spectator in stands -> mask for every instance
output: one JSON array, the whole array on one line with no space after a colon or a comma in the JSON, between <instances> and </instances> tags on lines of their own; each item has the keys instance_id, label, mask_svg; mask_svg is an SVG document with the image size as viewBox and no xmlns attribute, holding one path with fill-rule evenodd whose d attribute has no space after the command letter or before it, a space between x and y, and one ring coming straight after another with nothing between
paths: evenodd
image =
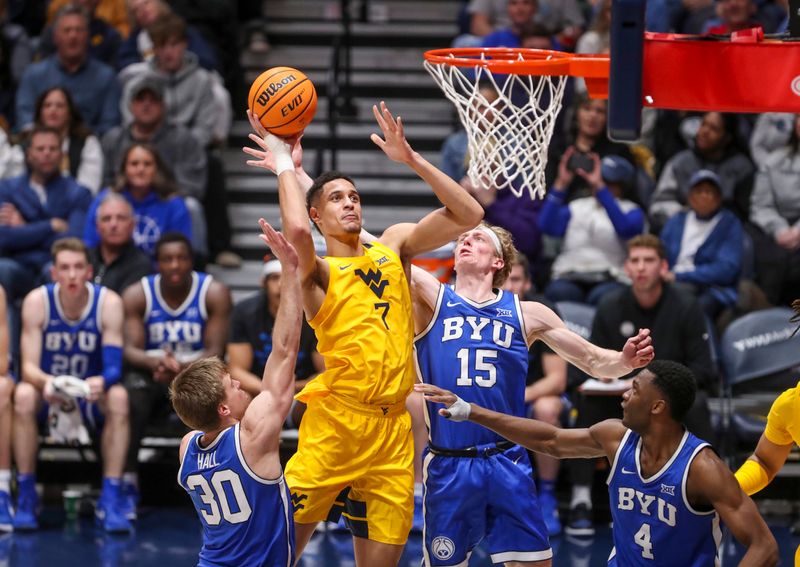
<instances>
[{"instance_id":1,"label":"spectator in stands","mask_svg":"<svg viewBox=\"0 0 800 567\"><path fill-rule=\"evenodd\" d=\"M87 188L80 186L73 178L60 175L59 167L62 157L60 134L55 130L36 126L30 136L30 142L26 153L29 173L0 182L0 285L5 288L10 304L22 298L45 277L43 269L50 259L50 247L56 239L71 236L81 236L86 217L86 212L91 202L91 195Z\"/></svg>"},{"instance_id":2,"label":"spectator in stands","mask_svg":"<svg viewBox=\"0 0 800 567\"><path fill-rule=\"evenodd\" d=\"M144 61L148 61L154 56L154 41L151 37L149 31L150 26L161 19L174 13L168 3L163 0L129 0L132 31L120 49L118 57L118 68L121 70L132 64ZM218 57L209 44L197 30L190 26L186 31L188 51L194 53L200 66L208 70L219 70Z\"/></svg>"},{"instance_id":3,"label":"spectator in stands","mask_svg":"<svg viewBox=\"0 0 800 567\"><path fill-rule=\"evenodd\" d=\"M10 335L7 320L7 298L4 290L0 285L0 531L8 531L12 530L13 511L10 486L11 480L11 442L12 420L12 394L14 390L14 382L10 376L11 370L9 345Z\"/></svg>"},{"instance_id":4,"label":"spectator in stands","mask_svg":"<svg viewBox=\"0 0 800 567\"><path fill-rule=\"evenodd\" d=\"M222 85L219 76L200 67L196 55L187 50L187 29L184 20L175 14L170 14L153 23L149 29L154 45L155 55L149 62L129 67L120 76L125 84L121 107L126 123L130 122L129 111L134 78L150 75L161 78L165 86L166 115L170 123L179 124L189 129L205 148L226 138L230 125L230 97Z\"/></svg>"},{"instance_id":5,"label":"spectator in stands","mask_svg":"<svg viewBox=\"0 0 800 567\"><path fill-rule=\"evenodd\" d=\"M0 0L0 126L7 130L16 127L15 114L15 94L24 71L32 60L33 52L30 40L23 26L8 22L6 18L6 0Z\"/></svg>"},{"instance_id":6,"label":"spectator in stands","mask_svg":"<svg viewBox=\"0 0 800 567\"><path fill-rule=\"evenodd\" d=\"M100 243L90 251L94 283L105 286L120 294L130 285L135 283L152 272L152 262L150 257L136 247L133 237L136 224L132 207L125 197L115 192L107 192L98 205L96 215L97 231Z\"/></svg>"},{"instance_id":7,"label":"spectator in stands","mask_svg":"<svg viewBox=\"0 0 800 567\"><path fill-rule=\"evenodd\" d=\"M168 123L165 114L164 93L165 85L162 79L149 75L137 78L131 87L130 110L133 119L129 126L117 126L105 134L102 141L102 147L105 158L104 185L109 186L113 184L127 150L135 143L144 143L152 145L164 162L168 164L182 193L202 201L206 192L207 174L207 160L206 153L200 143L188 129L181 125Z\"/></svg>"},{"instance_id":8,"label":"spectator in stands","mask_svg":"<svg viewBox=\"0 0 800 567\"><path fill-rule=\"evenodd\" d=\"M100 0L74 0L71 4L83 7L89 15L89 26L88 47L90 56L116 69L117 55L122 43L122 38L120 34L110 23L98 16L97 11ZM56 50L53 39L53 26L48 26L43 31L40 37L39 52L40 57L46 57L52 55Z\"/></svg>"},{"instance_id":9,"label":"spectator in stands","mask_svg":"<svg viewBox=\"0 0 800 567\"><path fill-rule=\"evenodd\" d=\"M625 242L644 231L644 212L630 197L635 177L635 169L624 157L608 156L601 161L596 154L589 154L591 160L582 166L592 165L592 171L586 171L571 161L576 152L571 146L560 160L558 176L544 203L539 220L543 234L562 239L561 249L552 266L552 278L544 293L552 302L565 301L584 302L595 305L608 293L622 286L622 270L626 254ZM575 175L582 177L589 185L594 195L566 202L566 190Z\"/></svg>"},{"instance_id":10,"label":"spectator in stands","mask_svg":"<svg viewBox=\"0 0 800 567\"><path fill-rule=\"evenodd\" d=\"M280 301L281 266L279 260L273 259L265 263L262 271L261 288L257 294L240 302L234 307L231 319L230 335L227 347L227 358L232 378L238 380L242 389L255 396L260 391L263 369L267 359L272 350L272 331ZM310 326L304 320L300 340L300 345L295 370L295 391L299 392L311 378L324 369L323 359L316 349L316 338ZM297 428L306 405L295 402L287 418L287 426Z\"/></svg>"},{"instance_id":11,"label":"spectator in stands","mask_svg":"<svg viewBox=\"0 0 800 567\"><path fill-rule=\"evenodd\" d=\"M754 241L757 272L757 281L773 305L788 305L796 295L800 281L800 191L800 115L795 115L792 130L788 144L769 153L757 175L752 195L750 220L756 229L751 231Z\"/></svg>"},{"instance_id":12,"label":"spectator in stands","mask_svg":"<svg viewBox=\"0 0 800 567\"><path fill-rule=\"evenodd\" d=\"M122 510L121 480L129 436L128 396L121 384L123 312L120 297L112 291L90 283L92 271L86 247L76 238L61 239L53 245L51 275L54 283L43 286L26 295L22 311L22 381L16 387L14 398L14 453L18 474L18 502L14 520L14 530L37 530L36 457L39 445L39 428L49 421L44 416L68 411L63 404L77 401L79 409L75 410L83 421L82 427L95 428L101 439L103 467L103 487L95 512L106 532L129 532L131 527ZM88 392L84 398L78 399L57 391L56 378L65 375L85 381Z\"/></svg>"},{"instance_id":13,"label":"spectator in stands","mask_svg":"<svg viewBox=\"0 0 800 567\"><path fill-rule=\"evenodd\" d=\"M708 405L708 392L716 386L706 324L703 313L696 299L679 292L662 280L669 270L664 249L658 237L649 234L635 237L628 242L628 255L624 268L633 285L608 295L598 305L592 327L591 342L601 347L615 349L620 347L641 328L649 328L660 359L680 362L692 370L699 385L694 404L685 418L686 425L692 433L707 441L716 438L711 426ZM595 467L593 461L582 460L571 463L572 496L567 534L593 535L591 491ZM575 400L578 411L576 428L588 427L607 418L622 418L621 396L580 394Z\"/></svg>"},{"instance_id":14,"label":"spectator in stands","mask_svg":"<svg viewBox=\"0 0 800 567\"><path fill-rule=\"evenodd\" d=\"M713 322L723 309L735 306L738 295L737 286L741 270L743 238L741 222L732 212L722 207L722 191L720 178L713 172L708 170L700 170L690 178L688 199L689 211L679 213L670 218L661 233L670 271L665 274L664 281L673 282L675 287L686 291L698 297L699 302L707 316Z\"/></svg>"},{"instance_id":15,"label":"spectator in stands","mask_svg":"<svg viewBox=\"0 0 800 567\"><path fill-rule=\"evenodd\" d=\"M585 155L591 153L597 154L601 159L609 155L618 155L633 163L633 159L628 146L610 141L606 135L607 113L607 104L606 100L591 99L586 95L578 95L575 100L573 116L566 143L555 142L551 144L546 171L547 186L552 186L558 174L559 164L563 155L569 147L574 147L575 152ZM578 198L593 195L592 190L588 183L583 177L574 176L566 189L568 201Z\"/></svg>"},{"instance_id":16,"label":"spectator in stands","mask_svg":"<svg viewBox=\"0 0 800 567\"><path fill-rule=\"evenodd\" d=\"M471 0L467 9L470 16L470 34L458 37L454 43L454 47L472 47L481 45L484 37L495 30L509 27L511 23L509 15L509 5L517 0ZM572 47L585 23L583 13L575 0L538 0L536 14L536 22L548 29L560 31L560 43Z\"/></svg>"},{"instance_id":17,"label":"spectator in stands","mask_svg":"<svg viewBox=\"0 0 800 567\"><path fill-rule=\"evenodd\" d=\"M20 146L11 142L7 132L4 128L0 127L0 179L6 179L22 175L26 169L24 151Z\"/></svg>"},{"instance_id":18,"label":"spectator in stands","mask_svg":"<svg viewBox=\"0 0 800 567\"><path fill-rule=\"evenodd\" d=\"M608 53L610 49L611 2L611 0L599 0L595 8L595 13L588 30L578 37L575 52L578 54L587 54ZM584 79L579 77L574 82L576 93L584 93L587 91Z\"/></svg>"},{"instance_id":19,"label":"spectator in stands","mask_svg":"<svg viewBox=\"0 0 800 567\"><path fill-rule=\"evenodd\" d=\"M129 393L131 408L131 437L126 471L125 492L129 498L126 510L135 518L136 487L137 483L136 472L139 447L147 427L157 416L172 415L168 394L169 385L176 375L192 361L211 356L223 357L228 333L231 298L228 288L207 274L194 271L191 243L182 233L165 233L156 244L155 251L158 273L147 277L127 289L123 295L125 314L125 360L129 368L125 378L125 385Z\"/></svg>"},{"instance_id":20,"label":"spectator in stands","mask_svg":"<svg viewBox=\"0 0 800 567\"><path fill-rule=\"evenodd\" d=\"M62 138L62 156L61 171L63 175L70 175L94 194L98 192L101 186L104 158L100 142L85 125L69 93L63 87L53 87L43 92L36 101L34 120L36 125L51 128L58 131Z\"/></svg>"},{"instance_id":21,"label":"spectator in stands","mask_svg":"<svg viewBox=\"0 0 800 567\"><path fill-rule=\"evenodd\" d=\"M99 0L98 4L93 13L98 18L103 20L112 26L123 39L127 38L130 33L129 10L127 0ZM76 2L73 0L50 0L47 10L47 23L51 24L55 16L60 8L67 4ZM92 2L95 0L78 0L84 2Z\"/></svg>"},{"instance_id":22,"label":"spectator in stands","mask_svg":"<svg viewBox=\"0 0 800 567\"><path fill-rule=\"evenodd\" d=\"M561 415L564 408L563 396L567 383L567 363L542 341L535 341L529 351L528 374L526 378L525 401L531 408L531 417L556 426L561 426ZM554 492L560 466L558 459L539 453L534 453L535 469L539 479L538 486L539 502L550 537L561 533L561 524L558 513L558 503ZM503 285L503 289L515 294L522 300L530 300L542 303L558 314L557 307L540 294L532 294L532 284L530 274L530 266L525 255L517 252L508 277Z\"/></svg>"},{"instance_id":23,"label":"spectator in stands","mask_svg":"<svg viewBox=\"0 0 800 567\"><path fill-rule=\"evenodd\" d=\"M717 18L707 21L703 31L707 34L723 35L749 28L762 28L762 25L755 18L757 7L754 0L716 0L716 6Z\"/></svg>"},{"instance_id":24,"label":"spectator in stands","mask_svg":"<svg viewBox=\"0 0 800 567\"><path fill-rule=\"evenodd\" d=\"M758 117L749 141L749 147L752 158L757 168L763 168L770 154L788 144L794 130L795 114L787 113L762 113Z\"/></svg>"},{"instance_id":25,"label":"spectator in stands","mask_svg":"<svg viewBox=\"0 0 800 567\"><path fill-rule=\"evenodd\" d=\"M119 108L120 90L114 69L88 55L89 16L83 8L69 4L60 11L53 24L53 38L56 48L56 53L28 67L22 78L16 100L17 123L19 128L26 129L32 125L34 117L34 103L42 92L54 86L62 86L70 93L82 117L94 132L102 134L120 122Z\"/></svg>"},{"instance_id":26,"label":"spectator in stands","mask_svg":"<svg viewBox=\"0 0 800 567\"><path fill-rule=\"evenodd\" d=\"M126 198L134 209L136 224L134 232L134 243L141 250L153 258L156 243L164 233L176 231L192 238L192 224L189 211L170 172L156 150L148 144L134 143L125 152L116 183L109 189L105 189L99 193L92 203L87 216L84 239L89 247L96 247L100 241L97 229L97 207L108 192L113 191L119 193Z\"/></svg>"},{"instance_id":27,"label":"spectator in stands","mask_svg":"<svg viewBox=\"0 0 800 567\"><path fill-rule=\"evenodd\" d=\"M521 38L524 32L533 25L534 19L537 9L537 0L507 0L507 6L508 26L500 27L492 31L485 36L481 43L481 47L521 47Z\"/></svg>"},{"instance_id":28,"label":"spectator in stands","mask_svg":"<svg viewBox=\"0 0 800 567\"><path fill-rule=\"evenodd\" d=\"M701 125L697 132L693 148L681 151L669 160L664 167L655 190L649 212L653 227L657 232L663 227L668 218L680 211L686 205L689 189L689 181L694 173L702 169L710 170L717 174L721 180L723 192L723 205L729 208L741 218L747 218L754 170L751 160L738 148L738 127L736 115L708 112L703 116Z\"/></svg>"}]
</instances>

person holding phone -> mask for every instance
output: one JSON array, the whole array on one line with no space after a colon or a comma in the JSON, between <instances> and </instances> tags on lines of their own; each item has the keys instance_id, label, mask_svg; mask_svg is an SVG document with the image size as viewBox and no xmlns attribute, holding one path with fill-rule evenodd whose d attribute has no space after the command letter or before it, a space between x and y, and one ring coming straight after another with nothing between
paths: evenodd
<instances>
[{"instance_id":1,"label":"person holding phone","mask_svg":"<svg viewBox=\"0 0 800 567\"><path fill-rule=\"evenodd\" d=\"M584 154L571 147L564 153L559 164L559 174L544 203L539 218L539 227L545 235L562 239L561 249L552 266L552 278L544 293L552 302L565 301L585 302L594 305L607 293L620 287L624 278L622 269L626 254L625 241L643 232L645 214L632 195L636 170L631 163L619 156L607 156L601 160L596 153ZM566 189L576 176L582 178L592 190L592 196L576 199L568 204Z\"/></svg>"}]
</instances>

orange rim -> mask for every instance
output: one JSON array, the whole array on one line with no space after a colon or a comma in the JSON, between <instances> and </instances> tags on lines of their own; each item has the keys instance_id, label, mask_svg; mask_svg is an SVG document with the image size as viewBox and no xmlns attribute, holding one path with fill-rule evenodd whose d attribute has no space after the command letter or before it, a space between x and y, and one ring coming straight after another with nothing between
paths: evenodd
<instances>
[{"instance_id":1,"label":"orange rim","mask_svg":"<svg viewBox=\"0 0 800 567\"><path fill-rule=\"evenodd\" d=\"M558 51L520 48L447 48L426 51L424 57L430 64L443 64L461 67L471 67L480 66L495 72L507 74L550 76L558 75L602 79L607 79L609 75L609 55L577 55Z\"/></svg>"}]
</instances>

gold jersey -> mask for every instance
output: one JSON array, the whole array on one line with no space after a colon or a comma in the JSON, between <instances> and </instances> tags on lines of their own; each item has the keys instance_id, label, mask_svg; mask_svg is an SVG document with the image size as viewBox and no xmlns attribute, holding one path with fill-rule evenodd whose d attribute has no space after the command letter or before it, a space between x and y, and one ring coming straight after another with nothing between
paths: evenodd
<instances>
[{"instance_id":1,"label":"gold jersey","mask_svg":"<svg viewBox=\"0 0 800 567\"><path fill-rule=\"evenodd\" d=\"M318 312L308 323L315 331L318 341L317 349L324 358L326 370L307 385L297 397L304 402L315 396L332 394L370 405L394 404L403 402L411 391L415 378L412 355L414 332L410 288L401 260L394 251L377 242L363 245L364 255L353 257L326 257L331 272L325 298Z\"/></svg>"},{"instance_id":2,"label":"gold jersey","mask_svg":"<svg viewBox=\"0 0 800 567\"><path fill-rule=\"evenodd\" d=\"M787 445L793 442L800 445L800 382L798 386L785 390L775 401L770 410L765 431L766 438L771 442L777 445Z\"/></svg>"}]
</instances>

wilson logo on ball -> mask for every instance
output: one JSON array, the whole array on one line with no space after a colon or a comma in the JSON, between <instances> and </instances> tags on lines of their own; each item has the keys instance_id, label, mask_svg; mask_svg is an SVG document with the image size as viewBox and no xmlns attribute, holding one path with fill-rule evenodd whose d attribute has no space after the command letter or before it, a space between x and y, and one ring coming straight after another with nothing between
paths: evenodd
<instances>
[{"instance_id":1,"label":"wilson logo on ball","mask_svg":"<svg viewBox=\"0 0 800 567\"><path fill-rule=\"evenodd\" d=\"M297 80L294 75L288 75L279 82L277 83L271 83L260 95L257 100L258 103L262 105L266 105L272 96L278 92L284 86Z\"/></svg>"}]
</instances>

